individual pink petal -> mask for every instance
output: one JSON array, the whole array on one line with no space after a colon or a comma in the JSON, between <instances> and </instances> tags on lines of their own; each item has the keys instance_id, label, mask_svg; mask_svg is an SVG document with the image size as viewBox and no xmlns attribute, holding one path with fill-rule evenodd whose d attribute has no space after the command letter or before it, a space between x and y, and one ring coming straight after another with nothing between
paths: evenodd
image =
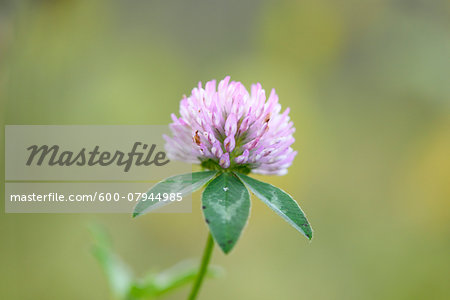
<instances>
[{"instance_id":1,"label":"individual pink petal","mask_svg":"<svg viewBox=\"0 0 450 300\"><path fill-rule=\"evenodd\" d=\"M211 147L211 152L215 157L220 158L222 156L223 152L221 145L219 141L215 141L217 142L214 142L212 148Z\"/></svg>"},{"instance_id":2,"label":"individual pink petal","mask_svg":"<svg viewBox=\"0 0 450 300\"><path fill-rule=\"evenodd\" d=\"M224 153L221 157L219 161L220 166L225 169L229 167L230 166L230 162L229 153Z\"/></svg>"},{"instance_id":3,"label":"individual pink petal","mask_svg":"<svg viewBox=\"0 0 450 300\"><path fill-rule=\"evenodd\" d=\"M238 164L243 164L247 163L249 156L249 151L247 150L245 150L243 154L235 158L235 162Z\"/></svg>"},{"instance_id":4,"label":"individual pink petal","mask_svg":"<svg viewBox=\"0 0 450 300\"><path fill-rule=\"evenodd\" d=\"M226 151L228 152L232 152L234 150L235 146L235 139L233 135L229 135L224 141L224 146Z\"/></svg>"},{"instance_id":5,"label":"individual pink petal","mask_svg":"<svg viewBox=\"0 0 450 300\"><path fill-rule=\"evenodd\" d=\"M227 119L225 125L225 134L228 136L233 135L236 133L237 129L237 122L236 115L234 114L230 114Z\"/></svg>"}]
</instances>

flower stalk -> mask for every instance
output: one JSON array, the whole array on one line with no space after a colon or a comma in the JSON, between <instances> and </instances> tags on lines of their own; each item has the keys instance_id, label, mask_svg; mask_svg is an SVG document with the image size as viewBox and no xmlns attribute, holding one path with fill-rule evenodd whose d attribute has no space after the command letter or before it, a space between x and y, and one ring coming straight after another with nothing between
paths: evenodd
<instances>
[{"instance_id":1,"label":"flower stalk","mask_svg":"<svg viewBox=\"0 0 450 300\"><path fill-rule=\"evenodd\" d=\"M197 297L206 274L211 257L214 246L214 241L212 236L209 232L208 235L207 241L205 246L201 263L198 274L188 298L188 300L195 300Z\"/></svg>"}]
</instances>

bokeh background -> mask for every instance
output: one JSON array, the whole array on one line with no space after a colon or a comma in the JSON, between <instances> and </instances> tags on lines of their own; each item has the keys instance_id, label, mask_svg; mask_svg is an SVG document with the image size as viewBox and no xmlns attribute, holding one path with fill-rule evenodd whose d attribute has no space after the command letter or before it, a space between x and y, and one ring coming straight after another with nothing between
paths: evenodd
<instances>
[{"instance_id":1,"label":"bokeh background","mask_svg":"<svg viewBox=\"0 0 450 300\"><path fill-rule=\"evenodd\" d=\"M203 299L450 299L450 5L448 1L326 0L304 1L191 1L97 0L49 1L0 1L0 103L3 124L168 124L171 112L177 112L179 102L198 82L229 75L247 85L259 81L268 90L275 87L283 107L291 107L291 116L297 128L295 148L299 153L287 176L264 178L293 194L307 214L315 230L315 237L310 243L254 197L250 222L233 253L227 257L216 248L212 262L225 267L227 276L206 282L200 294ZM0 299L111 299L106 278L89 251L91 242L86 226L91 222L102 224L111 234L118 252L140 275L150 269L166 268L182 258L200 258L207 231L199 207L199 193L195 193L193 214L152 214L133 221L129 215L35 214L5 214L3 206L0 218ZM165 299L184 299L189 290L183 289Z\"/></svg>"}]
</instances>

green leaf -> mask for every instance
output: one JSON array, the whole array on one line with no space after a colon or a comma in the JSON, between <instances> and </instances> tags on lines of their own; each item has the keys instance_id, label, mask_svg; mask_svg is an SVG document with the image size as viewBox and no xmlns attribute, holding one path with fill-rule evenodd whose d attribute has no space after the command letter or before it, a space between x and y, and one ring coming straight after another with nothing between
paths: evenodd
<instances>
[{"instance_id":1,"label":"green leaf","mask_svg":"<svg viewBox=\"0 0 450 300\"><path fill-rule=\"evenodd\" d=\"M187 260L178 263L170 268L156 274L152 274L145 279L135 283L131 290L129 298L136 299L141 299L156 298L171 292L174 290L189 284L196 279L198 272L198 262L191 260ZM207 278L217 278L223 275L224 271L221 267L215 266L209 266L206 274Z\"/></svg>"},{"instance_id":2,"label":"green leaf","mask_svg":"<svg viewBox=\"0 0 450 300\"><path fill-rule=\"evenodd\" d=\"M154 285L158 288L159 292L158 295L164 294L184 285L188 284L195 280L198 274L199 268L198 262L193 261L189 260L178 263L174 266L169 269L163 271L159 273L153 280ZM209 266L207 270L206 276L209 278L216 278L220 276L224 273L223 269L217 266Z\"/></svg>"},{"instance_id":3,"label":"green leaf","mask_svg":"<svg viewBox=\"0 0 450 300\"><path fill-rule=\"evenodd\" d=\"M228 173L223 173L208 184L203 193L202 198L202 206L205 219L208 224L211 233L218 244L225 254L229 253L236 243L247 221L249 215L250 207L249 193L241 181L234 175L234 174Z\"/></svg>"},{"instance_id":4,"label":"green leaf","mask_svg":"<svg viewBox=\"0 0 450 300\"><path fill-rule=\"evenodd\" d=\"M142 278L136 278L128 267L113 250L110 238L106 231L100 226L94 223L89 226L90 232L94 240L93 253L107 276L108 282L115 299L128 300L145 300L157 298L173 291L190 283L196 279L199 271L199 267L198 262L191 260L186 260L178 263L170 268L157 273L154 270ZM221 267L215 266L209 266L206 274L207 278L217 278L223 275L224 271Z\"/></svg>"},{"instance_id":5,"label":"green leaf","mask_svg":"<svg viewBox=\"0 0 450 300\"><path fill-rule=\"evenodd\" d=\"M250 189L254 194L291 225L309 239L312 239L312 229L305 215L295 200L288 194L282 190L270 184L262 182L237 172L236 174Z\"/></svg>"},{"instance_id":6,"label":"green leaf","mask_svg":"<svg viewBox=\"0 0 450 300\"><path fill-rule=\"evenodd\" d=\"M153 194L154 195L166 193L181 193L181 195L185 195L194 192L200 188L214 177L217 173L217 171L206 171L202 172L197 172L174 176L166 179L158 183L147 191L147 195ZM148 198L149 200L140 199L134 209L133 217L137 217L157 208L165 205L171 203L171 201L152 201Z\"/></svg>"},{"instance_id":7,"label":"green leaf","mask_svg":"<svg viewBox=\"0 0 450 300\"><path fill-rule=\"evenodd\" d=\"M111 244L109 237L102 227L94 224L89 227L90 231L95 241L92 251L94 256L100 264L107 277L111 289L116 298L125 299L132 285L133 279L133 275L130 269L113 250Z\"/></svg>"}]
</instances>

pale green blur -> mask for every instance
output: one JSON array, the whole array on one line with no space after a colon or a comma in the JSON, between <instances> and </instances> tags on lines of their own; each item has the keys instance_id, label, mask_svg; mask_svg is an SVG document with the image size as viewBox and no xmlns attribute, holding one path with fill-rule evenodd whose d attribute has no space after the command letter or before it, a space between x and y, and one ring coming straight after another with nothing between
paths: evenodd
<instances>
[{"instance_id":1,"label":"pale green blur","mask_svg":"<svg viewBox=\"0 0 450 300\"><path fill-rule=\"evenodd\" d=\"M285 177L258 177L290 192L307 213L315 232L311 243L254 197L250 221L241 239L231 254L225 257L217 248L212 261L226 269L226 277L206 281L199 299L340 299L406 299L450 299L450 58L450 6L448 1L323 0L307 1L135 1L117 0L49 1L0 1L0 104L4 124L169 124L171 112L177 112L179 100L199 82L228 75L247 85L259 81L267 91L276 87L282 106L291 108L290 115L297 129L294 148L300 152ZM90 252L91 241L86 226L92 221L102 224L111 234L118 253L141 275L152 269L164 269L185 258L200 258L207 232L200 210L200 193L195 193L193 214L153 214L133 220L130 215L30 214L0 214L0 299L97 299L110 299L107 280ZM164 299L185 299L189 289L184 289Z\"/></svg>"}]
</instances>

